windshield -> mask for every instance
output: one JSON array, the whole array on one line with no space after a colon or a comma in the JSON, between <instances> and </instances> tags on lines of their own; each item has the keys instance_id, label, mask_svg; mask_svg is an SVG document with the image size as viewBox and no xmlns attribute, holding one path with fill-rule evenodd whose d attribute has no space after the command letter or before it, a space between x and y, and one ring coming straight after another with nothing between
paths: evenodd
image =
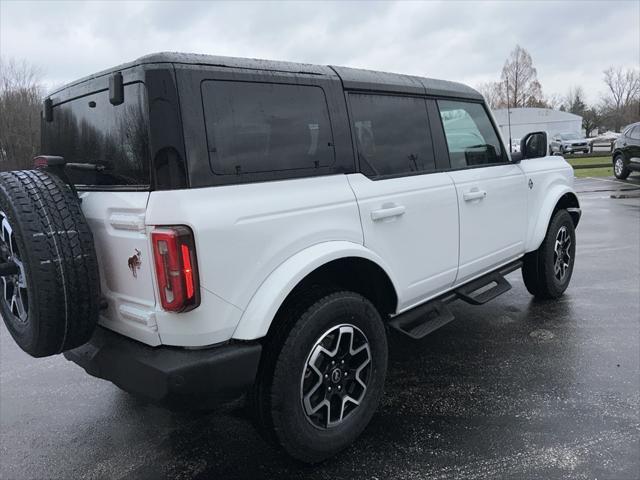
<instances>
[{"instance_id":1,"label":"windshield","mask_svg":"<svg viewBox=\"0 0 640 480\"><path fill-rule=\"evenodd\" d=\"M146 90L142 83L125 85L125 103L115 106L109 102L109 91L104 91L77 98L53 107L53 122L43 122L42 154L63 156L67 163L85 163L99 165L101 169L91 170L66 169L71 181L80 186L108 186L148 187L150 183L150 155Z\"/></svg>"},{"instance_id":2,"label":"windshield","mask_svg":"<svg viewBox=\"0 0 640 480\"><path fill-rule=\"evenodd\" d=\"M565 133L567 134L562 134L560 135L562 140L575 140L580 139L580 136L578 134L574 133Z\"/></svg>"}]
</instances>

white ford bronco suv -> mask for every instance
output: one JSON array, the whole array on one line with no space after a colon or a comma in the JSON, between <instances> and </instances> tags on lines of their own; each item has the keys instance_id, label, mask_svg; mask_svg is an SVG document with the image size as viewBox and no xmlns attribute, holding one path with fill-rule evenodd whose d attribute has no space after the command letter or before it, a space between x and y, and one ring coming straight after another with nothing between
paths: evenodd
<instances>
[{"instance_id":1,"label":"white ford bronco suv","mask_svg":"<svg viewBox=\"0 0 640 480\"><path fill-rule=\"evenodd\" d=\"M0 173L0 238L1 313L8 330L23 350L36 357L63 354L94 376L106 379L127 391L167 405L213 404L247 397L261 431L294 458L313 463L335 454L355 440L371 419L382 396L387 366L387 332L392 328L417 340L453 319L447 303L458 300L480 305L511 288L504 275L521 267L526 288L537 297L551 299L561 296L569 284L575 260L575 229L581 213L573 185L573 169L560 157L547 156L546 134L534 131L522 140L520 153L509 155L481 94L466 86L448 81L339 67L160 52L85 78L53 92L43 103L42 156L36 158L34 170Z\"/></svg>"}]
</instances>

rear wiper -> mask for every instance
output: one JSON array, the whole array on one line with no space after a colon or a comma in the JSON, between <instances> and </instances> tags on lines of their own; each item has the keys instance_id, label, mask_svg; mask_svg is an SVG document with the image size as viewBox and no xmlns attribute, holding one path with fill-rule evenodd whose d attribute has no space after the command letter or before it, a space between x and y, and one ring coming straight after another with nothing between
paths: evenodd
<instances>
[{"instance_id":1,"label":"rear wiper","mask_svg":"<svg viewBox=\"0 0 640 480\"><path fill-rule=\"evenodd\" d=\"M85 170L103 172L101 171L107 170L107 166L103 164L83 163L66 163L64 167L80 170Z\"/></svg>"}]
</instances>

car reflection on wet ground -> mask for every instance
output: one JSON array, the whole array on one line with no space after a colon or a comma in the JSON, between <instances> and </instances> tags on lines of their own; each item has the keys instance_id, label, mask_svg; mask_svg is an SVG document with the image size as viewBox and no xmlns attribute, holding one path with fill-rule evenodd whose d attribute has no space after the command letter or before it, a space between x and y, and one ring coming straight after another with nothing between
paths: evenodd
<instances>
[{"instance_id":1,"label":"car reflection on wet ground","mask_svg":"<svg viewBox=\"0 0 640 480\"><path fill-rule=\"evenodd\" d=\"M243 408L213 413L167 411L134 398L109 383L90 377L60 356L36 360L19 351L2 325L0 335L0 478L14 479L31 478L333 478L430 478L589 478L640 479L640 177L632 175L626 183L605 179L586 179L576 182L584 214L577 232L577 261L571 286L561 301L537 302L527 293L518 271L508 275L514 289L484 306L475 307L458 302L451 306L457 319L417 344L393 334L390 347L390 367L383 404L360 440L336 458L312 467L296 463L264 442L253 429Z\"/></svg>"}]
</instances>

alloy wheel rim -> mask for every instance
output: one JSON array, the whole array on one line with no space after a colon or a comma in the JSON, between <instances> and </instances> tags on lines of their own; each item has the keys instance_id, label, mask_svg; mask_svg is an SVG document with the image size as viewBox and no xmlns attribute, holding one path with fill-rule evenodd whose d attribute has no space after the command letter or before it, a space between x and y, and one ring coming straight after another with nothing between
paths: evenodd
<instances>
[{"instance_id":1,"label":"alloy wheel rim","mask_svg":"<svg viewBox=\"0 0 640 480\"><path fill-rule=\"evenodd\" d=\"M19 323L26 323L28 319L28 298L26 277L23 264L20 253L17 246L14 233L7 216L4 212L0 211L0 263L13 262L19 268L19 273L14 275L8 275L0 277L2 281L0 286L2 295L2 301L8 310Z\"/></svg>"},{"instance_id":2,"label":"alloy wheel rim","mask_svg":"<svg viewBox=\"0 0 640 480\"><path fill-rule=\"evenodd\" d=\"M324 332L312 348L305 362L300 385L300 396L303 410L308 421L317 428L328 429L339 425L358 409L366 394L370 379L372 362L370 346L366 335L356 326L349 324L342 324L331 328Z\"/></svg>"},{"instance_id":3,"label":"alloy wheel rim","mask_svg":"<svg viewBox=\"0 0 640 480\"><path fill-rule=\"evenodd\" d=\"M617 175L621 175L622 173L623 167L623 163L621 158L618 158L615 163L615 171Z\"/></svg>"},{"instance_id":4,"label":"alloy wheel rim","mask_svg":"<svg viewBox=\"0 0 640 480\"><path fill-rule=\"evenodd\" d=\"M554 274L557 280L562 282L565 278L569 269L572 260L571 251L572 239L566 226L562 226L557 233L554 248Z\"/></svg>"}]
</instances>

